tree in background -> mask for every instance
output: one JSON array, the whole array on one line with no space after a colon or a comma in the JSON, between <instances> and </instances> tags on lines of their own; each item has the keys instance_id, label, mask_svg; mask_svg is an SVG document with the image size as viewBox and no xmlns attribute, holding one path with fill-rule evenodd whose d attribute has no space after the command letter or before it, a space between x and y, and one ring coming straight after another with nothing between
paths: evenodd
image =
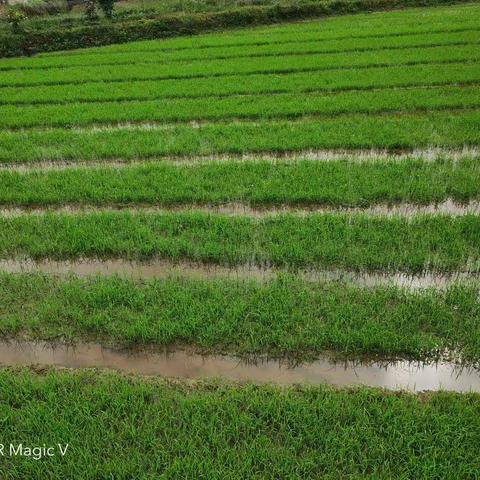
<instances>
[{"instance_id":1,"label":"tree in background","mask_svg":"<svg viewBox=\"0 0 480 480\"><path fill-rule=\"evenodd\" d=\"M27 18L25 14L21 11L17 9L13 8L9 9L7 13L6 20L11 26L14 33L19 33L21 30L21 25L26 19Z\"/></svg>"},{"instance_id":2,"label":"tree in background","mask_svg":"<svg viewBox=\"0 0 480 480\"><path fill-rule=\"evenodd\" d=\"M96 0L86 0L85 3L85 15L87 19L87 20L92 21L96 19L98 17L96 9Z\"/></svg>"},{"instance_id":3,"label":"tree in background","mask_svg":"<svg viewBox=\"0 0 480 480\"><path fill-rule=\"evenodd\" d=\"M111 19L113 15L113 11L114 5L115 0L98 0L101 8L106 18L107 18Z\"/></svg>"}]
</instances>

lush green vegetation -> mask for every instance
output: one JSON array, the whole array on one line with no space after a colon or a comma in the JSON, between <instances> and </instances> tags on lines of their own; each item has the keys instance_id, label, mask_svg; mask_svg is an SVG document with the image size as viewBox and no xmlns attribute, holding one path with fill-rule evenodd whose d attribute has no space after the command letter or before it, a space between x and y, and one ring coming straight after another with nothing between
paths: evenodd
<instances>
[{"instance_id":1,"label":"lush green vegetation","mask_svg":"<svg viewBox=\"0 0 480 480\"><path fill-rule=\"evenodd\" d=\"M419 147L459 147L478 144L480 66L478 35L479 5L473 4L457 7L425 10L397 12L371 17L364 15L303 24L300 30L296 25L187 38L145 42L73 52L67 55L45 55L34 58L1 61L0 94L0 161L8 163L65 160L76 161L104 159L136 160L174 155L181 156L257 152L287 152L313 149L360 148L413 149ZM105 123L106 129L91 128Z\"/></svg>"},{"instance_id":2,"label":"lush green vegetation","mask_svg":"<svg viewBox=\"0 0 480 480\"><path fill-rule=\"evenodd\" d=\"M26 59L12 59L1 61L0 71L27 69L38 69L80 66L105 65L125 65L133 63L155 63L180 62L207 59L225 59L249 57L255 56L259 57L329 53L352 52L382 50L398 50L410 47L429 47L474 44L478 42L479 31L475 29L463 29L459 31L443 31L439 33L412 33L401 35L395 35L389 34L383 37L377 36L382 45L373 46L371 37L367 37L326 40L319 40L317 32L302 33L296 36L291 35L263 36L256 44L247 45L248 50L243 43L239 46L235 45L194 49L190 48L179 49L174 47L170 50L148 50L142 51L142 56L139 62L138 50L122 51L113 53L92 51L80 55L50 56L37 56Z\"/></svg>"},{"instance_id":3,"label":"lush green vegetation","mask_svg":"<svg viewBox=\"0 0 480 480\"><path fill-rule=\"evenodd\" d=\"M143 63L123 65L119 70L108 65L80 66L42 69L3 71L0 80L0 86L46 85L51 84L82 84L89 81L127 81L125 80L196 78L236 75L246 75L254 73L285 73L304 71L392 65L405 65L432 63L464 62L480 60L479 44L465 46L461 45L434 47L421 47L407 48L397 51L394 56L390 50L383 50L353 53L327 53L307 55L264 57L251 57L240 62L236 59L212 59L207 62L203 60L160 64Z\"/></svg>"},{"instance_id":4,"label":"lush green vegetation","mask_svg":"<svg viewBox=\"0 0 480 480\"><path fill-rule=\"evenodd\" d=\"M338 30L347 25L354 28L353 33L364 32L369 28L387 31L386 24L391 25L394 30L411 27L430 30L436 27L448 27L452 24L475 25L465 12L478 7L473 4L449 6L447 1L444 6L438 6L434 9L414 8L403 11L383 12L380 18L369 13L358 13L356 17L359 21L359 25L351 25L351 17L333 16L323 18L321 29L314 23L304 23L302 30L319 31L323 35L323 31L331 36L333 29L338 37ZM286 33L294 31L296 27L292 27L287 23L282 23L278 25L265 27L257 27L254 33L269 34L273 32ZM194 46L197 40L203 45L205 41L209 43L215 43L215 39L210 35L203 34L193 37L185 37L173 40L175 44L179 43ZM165 39L159 44L157 40L138 42L134 44L130 43L126 48L141 48L153 45L157 48L168 47L171 40ZM99 51L120 50L125 49L125 45L110 45L103 47L97 47L89 50L93 52ZM44 18L38 21L34 19L30 20L37 23L34 28L52 29L52 25L48 23L49 19ZM251 36L252 31L237 29L228 34L229 37L234 36L247 37ZM73 52L52 53L40 54L44 56L86 53L87 49ZM81 26L80 24L74 25L74 20L69 18L68 22L64 20L65 26ZM363 5L357 3L357 8L362 6L373 9L373 5L363 1ZM284 5L276 5L277 9L292 6L292 1ZM162 2L162 6L168 5L168 1ZM220 5L219 0L214 0L216 5ZM143 19L149 18L145 15L141 14Z\"/></svg>"},{"instance_id":5,"label":"lush green vegetation","mask_svg":"<svg viewBox=\"0 0 480 480\"><path fill-rule=\"evenodd\" d=\"M106 344L120 346L144 345L169 346L181 344L197 347L204 351L240 354L269 354L291 358L312 358L326 350L348 355L379 355L383 357L436 358L447 349L461 355L463 360L478 363L480 356L480 337L478 284L454 286L443 292L432 290L410 292L393 287L361 288L342 283L308 283L291 276L281 276L264 284L223 279L191 280L173 277L166 280L155 280L139 283L129 280L111 277L80 280L73 277L62 280L38 275L4 275L0 276L0 332L2 336L49 340L61 338L71 341L82 339L100 341Z\"/></svg>"},{"instance_id":6,"label":"lush green vegetation","mask_svg":"<svg viewBox=\"0 0 480 480\"><path fill-rule=\"evenodd\" d=\"M419 216L411 219L372 217L367 215L325 214L314 214L304 217L281 215L259 219L198 213L132 214L125 212L107 212L99 214L27 216L0 219L0 256L24 254L36 258L66 258L87 256L141 258L159 257L174 260L185 259L215 264L234 265L250 263L309 268L314 267L343 267L348 269L421 271L426 268L450 271L469 269L477 270L480 263L480 217L473 215L461 217L435 216Z\"/></svg>"},{"instance_id":7,"label":"lush green vegetation","mask_svg":"<svg viewBox=\"0 0 480 480\"><path fill-rule=\"evenodd\" d=\"M88 478L204 478L213 479L236 478L335 478L341 477L384 478L442 478L457 479L474 478L480 467L477 447L480 415L480 397L475 394L462 395L441 393L417 396L366 389L337 391L327 387L286 389L222 384L204 384L190 385L83 372L48 372L45 376L7 370L0 373L0 403L3 414L2 434L10 440L20 438L24 445L70 443L68 454L39 461L18 457L4 457L0 465L0 473L3 479Z\"/></svg>"},{"instance_id":8,"label":"lush green vegetation","mask_svg":"<svg viewBox=\"0 0 480 480\"><path fill-rule=\"evenodd\" d=\"M0 204L30 206L93 205L131 205L140 204L169 206L176 205L210 205L231 202L240 202L254 206L282 205L301 206L329 205L336 206L369 206L379 203L399 203L404 202L428 204L451 199L461 202L480 198L480 158L466 156L457 160L442 158L427 162L420 158L405 159L401 161L381 160L362 162L351 160L324 162L320 161L272 162L265 161L200 163L195 165L172 165L160 162L121 168L83 168L58 171L36 171L32 172L0 171Z\"/></svg>"}]
</instances>

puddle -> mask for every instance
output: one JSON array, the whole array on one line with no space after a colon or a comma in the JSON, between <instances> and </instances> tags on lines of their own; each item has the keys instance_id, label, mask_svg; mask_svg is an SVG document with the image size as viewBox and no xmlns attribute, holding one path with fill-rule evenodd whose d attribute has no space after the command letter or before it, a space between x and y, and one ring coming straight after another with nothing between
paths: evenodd
<instances>
[{"instance_id":1,"label":"puddle","mask_svg":"<svg viewBox=\"0 0 480 480\"><path fill-rule=\"evenodd\" d=\"M160 162L179 166L186 165L197 165L201 163L234 162L267 161L274 163L279 162L295 162L299 160L322 161L339 161L372 162L382 160L387 161L401 161L407 159L419 159L429 162L442 158L457 160L465 156L475 157L480 155L480 149L475 147L466 147L458 149L450 148L432 148L409 150L363 149L350 149L303 150L291 152L266 152L238 154L216 154L192 156L172 156L154 157L143 159L126 160L119 158L100 160L84 161L80 160L36 161L25 163L7 161L0 164L0 170L8 170L26 172L39 170L46 171L53 171L84 168L121 168L156 163Z\"/></svg>"},{"instance_id":2,"label":"puddle","mask_svg":"<svg viewBox=\"0 0 480 480\"><path fill-rule=\"evenodd\" d=\"M174 212L197 212L235 216L246 216L260 218L272 215L291 214L299 216L305 216L313 213L322 214L363 214L371 216L390 216L413 217L417 215L430 214L428 215L441 214L455 216L459 216L471 214L480 214L480 201L471 201L465 204L458 204L450 198L440 203L424 205L405 203L394 205L380 204L365 208L357 207L341 207L315 206L300 208L284 205L272 207L252 207L246 204L238 203L231 203L216 205L202 205L188 204L165 207L146 205L137 205L133 206L123 205L100 207L88 205L64 205L57 207L40 208L30 207L8 207L0 208L0 216L8 218L18 217L24 215L44 215L49 213L78 214L100 213L118 211L147 214L151 213L162 214Z\"/></svg>"},{"instance_id":3,"label":"puddle","mask_svg":"<svg viewBox=\"0 0 480 480\"><path fill-rule=\"evenodd\" d=\"M41 273L51 275L65 276L71 274L83 277L94 275L116 275L137 280L144 279L179 277L201 280L201 279L226 278L234 280L254 280L262 283L273 279L280 273L290 273L294 274L304 281L317 282L339 281L363 287L388 286L394 286L411 289L420 289L431 288L444 289L455 283L461 282L466 283L480 281L480 273L458 272L448 275L432 272L424 272L418 275L411 275L403 273L361 273L343 270L303 270L291 271L284 269L247 265L232 267L198 264L187 262L172 263L164 260L157 260L149 262L136 262L119 259L102 260L96 259L81 259L74 261L60 261L50 260L34 261L30 259L0 259L0 272L13 273Z\"/></svg>"},{"instance_id":4,"label":"puddle","mask_svg":"<svg viewBox=\"0 0 480 480\"><path fill-rule=\"evenodd\" d=\"M324 357L312 363L290 366L284 362L272 360L262 360L255 363L245 362L231 356L211 356L193 355L180 350L170 353L151 353L143 351L124 351L109 349L93 343L82 343L75 346L53 345L42 342L0 342L0 364L4 366L50 366L72 368L90 368L109 369L131 374L171 377L191 380L217 378L240 382L249 381L256 383L274 383L280 385L289 385L303 383L315 385L328 384L340 387L353 386L362 386L381 387L392 390L404 390L415 392L440 389L459 392L480 392L480 372L470 368L464 368L445 362L422 364L416 362L400 361L384 364L377 363L361 364L349 361L338 363Z\"/></svg>"}]
</instances>

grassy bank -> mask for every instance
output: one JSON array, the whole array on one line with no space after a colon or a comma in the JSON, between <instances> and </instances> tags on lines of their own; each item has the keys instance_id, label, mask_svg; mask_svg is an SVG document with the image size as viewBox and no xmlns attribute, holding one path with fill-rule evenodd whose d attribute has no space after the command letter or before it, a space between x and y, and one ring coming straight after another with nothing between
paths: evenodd
<instances>
[{"instance_id":1,"label":"grassy bank","mask_svg":"<svg viewBox=\"0 0 480 480\"><path fill-rule=\"evenodd\" d=\"M273 387L262 387L207 384L188 385L127 378L116 375L97 375L87 372L49 372L44 377L24 371L20 372L0 371L0 403L4 416L2 431L4 442L21 442L25 445L70 444L65 457L57 456L37 461L19 457L4 457L0 466L0 473L5 480L21 478L107 478L126 479L141 476L145 478L310 478L366 477L377 478L430 478L434 476L453 479L473 478L480 467L477 452L480 406L479 396L474 394L461 395L441 393L418 396L388 393L369 389L335 391L329 388L278 389Z\"/></svg>"},{"instance_id":2,"label":"grassy bank","mask_svg":"<svg viewBox=\"0 0 480 480\"><path fill-rule=\"evenodd\" d=\"M360 163L354 160L325 162L305 160L291 163L260 161L240 163L207 163L181 166L157 163L119 168L84 168L59 171L40 171L28 172L0 171L0 204L20 206L103 205L133 205L137 204L168 206L191 204L212 205L230 202L240 202L254 206L284 205L301 206L327 205L336 206L370 206L380 203L403 203L429 204L451 199L461 202L480 198L480 158L467 156L456 161L448 157L429 162L417 157L400 161L378 160Z\"/></svg>"},{"instance_id":3,"label":"grassy bank","mask_svg":"<svg viewBox=\"0 0 480 480\"><path fill-rule=\"evenodd\" d=\"M400 357L421 360L434 359L447 349L461 354L465 361L478 363L480 359L480 306L478 295L480 284L451 286L447 291L430 290L411 292L393 287L360 288L341 283L308 283L292 276L281 276L264 284L223 279L191 280L176 278L140 282L112 277L100 277L82 280L73 277L62 279L38 275L4 275L0 276L0 333L2 337L18 337L42 340L92 340L115 346L153 345L160 346L190 345L204 351L240 354L267 354L292 358L312 358L327 350L346 355L378 355L384 358Z\"/></svg>"},{"instance_id":4,"label":"grassy bank","mask_svg":"<svg viewBox=\"0 0 480 480\"><path fill-rule=\"evenodd\" d=\"M96 214L27 216L0 219L0 256L26 255L35 258L119 257L145 259L154 257L174 260L187 260L226 265L240 265L250 263L309 268L320 267L337 267L358 270L380 270L418 272L427 268L448 272L467 269L477 270L480 259L480 217L473 215L459 217L437 216L417 216L412 219L371 217L363 215L330 214L302 217L283 215L256 220L251 218L195 213L147 214L133 214L126 212L108 212Z\"/></svg>"}]
</instances>

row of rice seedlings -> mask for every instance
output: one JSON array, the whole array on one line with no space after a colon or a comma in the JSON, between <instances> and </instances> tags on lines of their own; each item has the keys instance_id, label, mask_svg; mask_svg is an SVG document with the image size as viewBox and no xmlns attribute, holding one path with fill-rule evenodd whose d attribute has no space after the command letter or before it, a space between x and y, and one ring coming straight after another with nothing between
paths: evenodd
<instances>
[{"instance_id":1,"label":"row of rice seedlings","mask_svg":"<svg viewBox=\"0 0 480 480\"><path fill-rule=\"evenodd\" d=\"M407 158L397 161L382 159L359 163L356 159L330 162L303 160L292 162L276 162L262 161L201 163L194 165L173 165L161 162L113 169L108 167L82 168L59 171L40 171L28 172L0 171L0 203L4 205L29 206L96 205L146 205L169 206L190 204L203 205L219 205L231 202L243 203L252 207L289 205L299 207L317 206L348 207L369 207L379 204L396 204L407 203L426 205L452 200L461 203L480 198L480 159L475 156L464 156L456 160L448 156L427 162L420 158Z\"/></svg>"},{"instance_id":2,"label":"row of rice seedlings","mask_svg":"<svg viewBox=\"0 0 480 480\"><path fill-rule=\"evenodd\" d=\"M480 82L480 64L459 62L455 63L381 67L373 67L366 69L345 69L329 71L315 71L284 74L255 74L244 76L234 76L216 77L214 82L211 78L202 78L154 81L150 80L134 81L85 83L81 88L73 88L69 85L48 85L0 88L0 104L22 104L106 101L187 97L194 98L286 92L334 92L346 90L366 90L384 88L393 88L413 86L431 86L455 83L464 84Z\"/></svg>"},{"instance_id":3,"label":"row of rice seedlings","mask_svg":"<svg viewBox=\"0 0 480 480\"><path fill-rule=\"evenodd\" d=\"M140 63L166 63L202 60L242 58L265 56L274 56L297 55L319 53L335 53L384 50L389 49L401 50L405 48L442 46L478 43L479 30L467 30L450 32L414 34L407 36L387 36L383 38L367 39L319 40L315 38L309 40L295 39L246 47L217 47L206 49L171 51L152 51L142 52L141 56L139 51L115 53L102 55L94 54L88 55L59 57L61 56L3 59L0 63L0 71L24 69L40 69L79 66L104 65L120 65Z\"/></svg>"},{"instance_id":4,"label":"row of rice seedlings","mask_svg":"<svg viewBox=\"0 0 480 480\"><path fill-rule=\"evenodd\" d=\"M137 477L174 479L183 478L269 478L361 478L369 475L374 478L427 478L433 476L452 479L474 478L480 467L477 444L479 425L480 398L478 394L460 394L441 392L416 395L372 389L335 389L327 386L282 388L271 386L238 385L222 382L182 382L89 371L49 371L43 372L4 370L0 372L1 407L3 412L3 428L12 439L20 438L24 447L42 445L38 439L55 439L55 456L36 461L26 456L6 456L0 465L1 478L79 478L90 480L101 477L124 479ZM69 448L64 457L60 454L56 442Z\"/></svg>"},{"instance_id":5,"label":"row of rice seedlings","mask_svg":"<svg viewBox=\"0 0 480 480\"><path fill-rule=\"evenodd\" d=\"M263 284L253 281L218 278L189 279L187 271L184 278L173 276L163 280L156 279L139 282L115 276L99 276L81 279L72 276L64 278L34 274L0 274L0 323L2 335L46 340L57 338L74 341L89 339L119 346L150 345L165 347L181 344L193 345L202 350L240 354L267 354L285 357L313 357L325 351L348 355L378 355L386 357L407 357L422 360L434 359L447 350L453 351L465 361L480 360L480 332L478 291L480 284L455 284L445 290L428 289L415 292L392 286L365 288L341 282L306 282L292 275L281 275Z\"/></svg>"},{"instance_id":6,"label":"row of rice seedlings","mask_svg":"<svg viewBox=\"0 0 480 480\"><path fill-rule=\"evenodd\" d=\"M366 271L384 270L411 273L432 270L444 272L480 270L480 217L475 215L456 216L438 215L419 215L411 218L399 217L379 217L360 214L314 214L303 216L285 214L256 218L196 212L148 213L112 212L76 214L53 214L41 216L26 215L0 219L0 256L5 258L20 255L36 258L57 258L108 257L132 259L160 258L175 261L184 260L229 266L252 264L296 268L341 268Z\"/></svg>"},{"instance_id":7,"label":"row of rice seedlings","mask_svg":"<svg viewBox=\"0 0 480 480\"><path fill-rule=\"evenodd\" d=\"M349 113L415 112L431 110L466 109L480 107L480 86L450 86L441 88L399 89L393 90L353 92L343 92L333 95L305 94L251 95L231 97L209 98L208 102L204 99L168 99L149 101L98 103L74 103L63 105L5 106L1 108L0 127L7 128L81 126L92 124L114 124L118 122L168 122L201 120L218 121L239 119L297 118L310 115L328 116Z\"/></svg>"},{"instance_id":8,"label":"row of rice seedlings","mask_svg":"<svg viewBox=\"0 0 480 480\"><path fill-rule=\"evenodd\" d=\"M7 163L18 163L65 160L74 161L92 161L104 159L115 159L132 160L174 155L184 156L232 153L282 152L303 151L311 149L360 148L409 149L425 147L462 147L466 145L477 145L480 141L480 110L395 115L381 114L357 115L341 115L326 119L304 119L297 121L249 121L198 125L172 124L167 126L149 125L78 129L54 128L46 130L14 130L0 132L0 161Z\"/></svg>"},{"instance_id":9,"label":"row of rice seedlings","mask_svg":"<svg viewBox=\"0 0 480 480\"><path fill-rule=\"evenodd\" d=\"M56 68L44 70L23 70L3 72L0 78L0 86L46 85L53 84L79 84L102 81L107 82L146 79L172 79L193 77L198 78L209 78L233 75L246 75L264 73L309 71L347 69L355 67L368 69L375 66L402 65L410 65L430 63L449 63L461 61L471 62L480 60L480 49L477 45L413 48L400 50L394 55L388 50L383 51L295 56L284 56L244 59L200 61L160 65L150 64L125 65L120 69L116 69L112 66L103 66Z\"/></svg>"}]
</instances>

